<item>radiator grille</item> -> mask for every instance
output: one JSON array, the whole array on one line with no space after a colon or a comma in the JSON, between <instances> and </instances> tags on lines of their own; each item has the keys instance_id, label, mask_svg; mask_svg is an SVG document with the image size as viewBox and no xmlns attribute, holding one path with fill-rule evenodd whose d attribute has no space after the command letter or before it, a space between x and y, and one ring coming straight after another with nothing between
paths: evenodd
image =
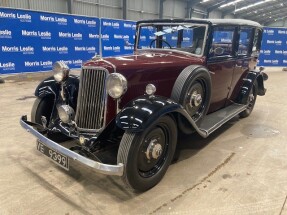
<instances>
[{"instance_id":1,"label":"radiator grille","mask_svg":"<svg viewBox=\"0 0 287 215\"><path fill-rule=\"evenodd\" d=\"M105 68L83 68L81 72L79 89L77 106L76 117L76 121L77 125L80 130L91 131L96 131L104 127L105 122L106 102L107 99L105 85L108 72Z\"/></svg>"}]
</instances>

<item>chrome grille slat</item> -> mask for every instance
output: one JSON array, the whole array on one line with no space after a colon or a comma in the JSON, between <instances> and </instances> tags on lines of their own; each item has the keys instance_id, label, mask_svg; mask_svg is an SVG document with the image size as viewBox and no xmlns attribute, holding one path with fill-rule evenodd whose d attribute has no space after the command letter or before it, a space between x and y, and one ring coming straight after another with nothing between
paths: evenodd
<instances>
[{"instance_id":1,"label":"chrome grille slat","mask_svg":"<svg viewBox=\"0 0 287 215\"><path fill-rule=\"evenodd\" d=\"M105 85L108 72L105 68L97 67L91 68L87 68L83 67L81 72L80 83L78 97L78 101L76 115L76 124L80 131L93 132L97 132L103 128L105 124L106 106L107 97L106 92Z\"/></svg>"}]
</instances>

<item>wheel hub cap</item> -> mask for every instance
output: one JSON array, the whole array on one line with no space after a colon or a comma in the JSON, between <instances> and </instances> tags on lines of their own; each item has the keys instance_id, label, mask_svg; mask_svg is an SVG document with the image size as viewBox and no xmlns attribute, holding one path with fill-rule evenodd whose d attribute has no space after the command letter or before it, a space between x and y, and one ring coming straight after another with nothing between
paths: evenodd
<instances>
[{"instance_id":1,"label":"wheel hub cap","mask_svg":"<svg viewBox=\"0 0 287 215\"><path fill-rule=\"evenodd\" d=\"M191 98L190 103L191 107L198 107L202 102L202 97L200 93L197 93L197 91L194 91L191 96Z\"/></svg>"},{"instance_id":2,"label":"wheel hub cap","mask_svg":"<svg viewBox=\"0 0 287 215\"><path fill-rule=\"evenodd\" d=\"M157 139L152 139L150 143L148 147L147 146L146 155L147 159L149 160L153 158L153 159L157 159L162 153L162 148L161 144L159 144Z\"/></svg>"}]
</instances>

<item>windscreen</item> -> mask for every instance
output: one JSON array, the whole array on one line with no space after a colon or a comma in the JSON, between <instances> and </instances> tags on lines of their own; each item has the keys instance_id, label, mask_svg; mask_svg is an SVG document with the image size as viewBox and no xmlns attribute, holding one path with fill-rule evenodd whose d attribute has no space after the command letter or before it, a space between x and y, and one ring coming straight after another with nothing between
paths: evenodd
<instances>
[{"instance_id":1,"label":"windscreen","mask_svg":"<svg viewBox=\"0 0 287 215\"><path fill-rule=\"evenodd\" d=\"M206 26L190 24L177 24L161 25L152 24L148 25L144 25L140 27L138 41L137 45L137 49L172 49L176 50L185 51L197 55L201 55L203 52L203 47L205 39Z\"/></svg>"}]
</instances>

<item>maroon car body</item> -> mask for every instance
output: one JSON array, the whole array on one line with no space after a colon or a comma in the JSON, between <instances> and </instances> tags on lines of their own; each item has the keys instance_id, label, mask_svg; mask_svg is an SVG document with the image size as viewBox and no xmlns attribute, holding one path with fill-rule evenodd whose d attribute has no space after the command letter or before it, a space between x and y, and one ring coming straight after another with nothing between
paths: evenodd
<instances>
[{"instance_id":1,"label":"maroon car body","mask_svg":"<svg viewBox=\"0 0 287 215\"><path fill-rule=\"evenodd\" d=\"M151 20L138 22L134 49L134 54L130 55L102 58L95 57L83 65L80 77L69 75L69 68L61 62L57 62L54 67L55 76L43 81L36 90L35 94L37 98L32 110L31 122L27 121L27 117L23 116L20 121L22 126L38 138L37 149L52 159L65 169L69 168L69 159L75 160L101 173L121 176L127 187L136 190L144 191L156 185L162 178L175 155L178 132L191 133L196 132L205 138L230 119L238 114L242 117L249 116L254 107L257 95L265 95L264 81L268 76L261 71L255 69L261 42L262 28L258 23L246 20ZM66 147L59 142L57 136L76 140L72 146ZM148 33L149 40L142 42L140 37L143 32Z\"/></svg>"}]
</instances>

